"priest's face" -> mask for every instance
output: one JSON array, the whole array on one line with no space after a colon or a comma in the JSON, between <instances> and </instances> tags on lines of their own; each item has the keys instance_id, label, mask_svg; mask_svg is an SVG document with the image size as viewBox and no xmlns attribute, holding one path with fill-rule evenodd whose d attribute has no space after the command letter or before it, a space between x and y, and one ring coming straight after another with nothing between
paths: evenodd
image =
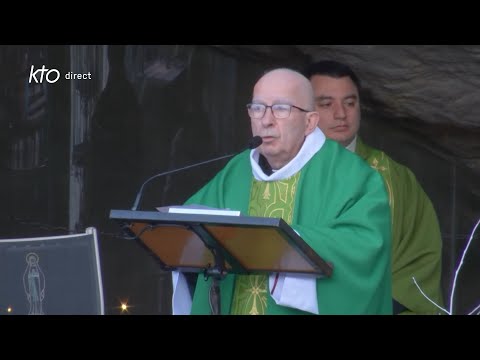
<instances>
[{"instance_id":1,"label":"priest's face","mask_svg":"<svg viewBox=\"0 0 480 360\"><path fill-rule=\"evenodd\" d=\"M314 91L316 111L319 113L319 126L325 136L338 142L344 146L348 146L353 140L359 129L361 116L360 107L360 100L358 90L354 82L347 76L339 78L335 78L324 75L313 75L310 80Z\"/></svg>"},{"instance_id":2,"label":"priest's face","mask_svg":"<svg viewBox=\"0 0 480 360\"><path fill-rule=\"evenodd\" d=\"M312 91L307 79L303 78L300 74L283 70L276 70L267 74L258 81L254 89L252 102L249 106L249 113L253 136L261 136L263 141L258 151L263 154L273 169L280 169L294 158L302 147L305 137L314 130L318 122L318 114L313 112Z\"/></svg>"}]
</instances>

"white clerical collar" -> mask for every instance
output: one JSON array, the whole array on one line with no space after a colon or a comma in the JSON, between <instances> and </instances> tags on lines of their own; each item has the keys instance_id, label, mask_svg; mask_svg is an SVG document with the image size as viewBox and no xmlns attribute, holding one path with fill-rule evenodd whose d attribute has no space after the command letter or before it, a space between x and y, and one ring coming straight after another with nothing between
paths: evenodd
<instances>
[{"instance_id":1,"label":"white clerical collar","mask_svg":"<svg viewBox=\"0 0 480 360\"><path fill-rule=\"evenodd\" d=\"M316 128L311 134L306 137L304 143L296 156L282 168L274 171L271 175L267 175L263 172L258 163L260 154L258 148L251 151L250 156L250 160L252 168L252 173L256 180L263 181L275 181L288 178L292 176L302 169L305 164L321 149L325 141L325 136L319 128Z\"/></svg>"},{"instance_id":2,"label":"white clerical collar","mask_svg":"<svg viewBox=\"0 0 480 360\"><path fill-rule=\"evenodd\" d=\"M348 150L354 153L355 153L356 150L357 136L356 134L354 138L352 141L346 148Z\"/></svg>"}]
</instances>

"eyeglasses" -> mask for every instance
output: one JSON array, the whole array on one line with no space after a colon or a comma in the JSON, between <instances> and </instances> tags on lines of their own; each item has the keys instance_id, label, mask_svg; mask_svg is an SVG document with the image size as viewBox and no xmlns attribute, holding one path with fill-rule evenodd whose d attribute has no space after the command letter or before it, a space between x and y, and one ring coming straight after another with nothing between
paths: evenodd
<instances>
[{"instance_id":1,"label":"eyeglasses","mask_svg":"<svg viewBox=\"0 0 480 360\"><path fill-rule=\"evenodd\" d=\"M269 106L263 104L255 103L248 103L247 106L249 116L253 119L262 119L264 116L267 108L271 108L273 116L277 119L284 119L289 117L291 112L291 108L295 108L303 112L311 112L296 106L288 104L276 104Z\"/></svg>"}]
</instances>

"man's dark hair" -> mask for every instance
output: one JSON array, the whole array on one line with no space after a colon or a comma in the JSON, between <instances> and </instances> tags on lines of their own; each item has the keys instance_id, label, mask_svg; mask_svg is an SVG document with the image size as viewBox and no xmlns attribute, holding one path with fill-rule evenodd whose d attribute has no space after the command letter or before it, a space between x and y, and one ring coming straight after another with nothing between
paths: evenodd
<instances>
[{"instance_id":1,"label":"man's dark hair","mask_svg":"<svg viewBox=\"0 0 480 360\"><path fill-rule=\"evenodd\" d=\"M325 60L310 64L304 71L303 74L309 79L315 75L320 75L327 76L335 78L340 78L348 76L353 81L357 88L359 93L361 89L361 84L359 79L350 67L346 64L331 60Z\"/></svg>"}]
</instances>

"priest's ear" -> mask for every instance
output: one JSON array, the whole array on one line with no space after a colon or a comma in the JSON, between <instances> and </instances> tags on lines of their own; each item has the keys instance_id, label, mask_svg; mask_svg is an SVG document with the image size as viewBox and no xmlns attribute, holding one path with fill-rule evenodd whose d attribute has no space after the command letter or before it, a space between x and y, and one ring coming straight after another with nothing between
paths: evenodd
<instances>
[{"instance_id":1,"label":"priest's ear","mask_svg":"<svg viewBox=\"0 0 480 360\"><path fill-rule=\"evenodd\" d=\"M313 132L317 126L319 121L319 113L315 111L311 111L313 112L308 112L306 115L306 121L305 136L307 136Z\"/></svg>"}]
</instances>

